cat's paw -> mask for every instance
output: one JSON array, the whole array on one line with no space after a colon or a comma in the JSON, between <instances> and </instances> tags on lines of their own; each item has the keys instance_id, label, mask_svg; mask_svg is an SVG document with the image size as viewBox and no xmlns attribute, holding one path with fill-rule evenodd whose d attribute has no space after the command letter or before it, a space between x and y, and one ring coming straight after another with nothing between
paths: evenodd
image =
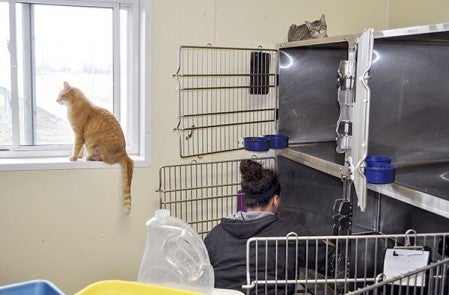
<instances>
[{"instance_id":1,"label":"cat's paw","mask_svg":"<svg viewBox=\"0 0 449 295\"><path fill-rule=\"evenodd\" d=\"M78 157L72 156L68 159L71 161L77 161Z\"/></svg>"}]
</instances>

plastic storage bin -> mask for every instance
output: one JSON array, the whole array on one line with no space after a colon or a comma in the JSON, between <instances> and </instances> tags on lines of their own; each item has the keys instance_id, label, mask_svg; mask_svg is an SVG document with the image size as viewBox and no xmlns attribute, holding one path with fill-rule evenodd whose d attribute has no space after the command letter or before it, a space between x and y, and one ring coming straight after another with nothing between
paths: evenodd
<instances>
[{"instance_id":1,"label":"plastic storage bin","mask_svg":"<svg viewBox=\"0 0 449 295\"><path fill-rule=\"evenodd\" d=\"M83 289L75 294L76 295L143 295L200 295L201 293L173 288L155 285L141 283L116 280L108 280L106 281L100 281L92 284Z\"/></svg>"},{"instance_id":2,"label":"plastic storage bin","mask_svg":"<svg viewBox=\"0 0 449 295\"><path fill-rule=\"evenodd\" d=\"M26 294L35 295L64 295L64 293L60 290L52 283L46 280L30 280L32 281L27 281L19 283L2 286L0 286L0 295L22 295Z\"/></svg>"},{"instance_id":3,"label":"plastic storage bin","mask_svg":"<svg viewBox=\"0 0 449 295\"><path fill-rule=\"evenodd\" d=\"M180 219L170 216L170 211L165 209L161 209L155 211L155 216L146 222L147 231L147 240L138 275L138 282L160 285L182 289L187 289L204 293L210 293L214 286L214 274L204 242L188 223Z\"/></svg>"}]
</instances>

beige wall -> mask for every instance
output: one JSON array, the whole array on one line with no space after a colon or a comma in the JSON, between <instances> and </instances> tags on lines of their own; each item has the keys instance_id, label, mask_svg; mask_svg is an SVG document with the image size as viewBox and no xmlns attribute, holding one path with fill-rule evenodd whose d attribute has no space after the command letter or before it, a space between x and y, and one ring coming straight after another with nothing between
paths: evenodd
<instances>
[{"instance_id":1,"label":"beige wall","mask_svg":"<svg viewBox=\"0 0 449 295\"><path fill-rule=\"evenodd\" d=\"M70 294L95 281L106 279L135 280L146 239L144 224L158 206L158 170L161 166L179 163L178 135L173 130L177 123L177 109L176 80L171 76L177 70L177 53L180 45L200 45L253 46L274 47L277 43L285 41L289 24L317 19L323 12L327 17L329 36L358 32L367 26L382 30L387 22L393 27L448 20L447 13L449 7L446 0L425 1L425 10L421 1L392 0L391 11L385 7L388 1L356 0L334 1L294 0L153 0L151 23L151 50L152 70L147 70L148 78L152 79L151 104L151 168L136 168L133 181L133 211L129 217L121 214L120 169L7 172L0 172L0 285L37 278L48 279ZM246 152L205 157L199 161L238 157ZM387 12L391 15L391 19L385 19ZM414 3L406 8L406 3ZM148 6L150 1L144 1Z\"/></svg>"},{"instance_id":2,"label":"beige wall","mask_svg":"<svg viewBox=\"0 0 449 295\"><path fill-rule=\"evenodd\" d=\"M429 1L411 0L391 0L390 24L390 28L398 28L403 27L438 23L449 22L449 1L445 0L433 0Z\"/></svg>"}]
</instances>

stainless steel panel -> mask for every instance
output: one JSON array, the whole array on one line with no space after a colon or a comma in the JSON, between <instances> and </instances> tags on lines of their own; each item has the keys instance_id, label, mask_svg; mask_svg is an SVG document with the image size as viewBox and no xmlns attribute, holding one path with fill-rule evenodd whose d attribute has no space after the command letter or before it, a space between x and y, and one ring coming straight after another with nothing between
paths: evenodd
<instances>
[{"instance_id":1,"label":"stainless steel panel","mask_svg":"<svg viewBox=\"0 0 449 295\"><path fill-rule=\"evenodd\" d=\"M333 221L332 217L334 213L332 208L335 200L341 198L342 194L342 183L338 178L293 161L282 156L278 156L279 177L282 188L281 197L281 205L279 213L280 216L294 223L302 224L314 234L321 235L333 234Z\"/></svg>"},{"instance_id":2,"label":"stainless steel panel","mask_svg":"<svg viewBox=\"0 0 449 295\"><path fill-rule=\"evenodd\" d=\"M449 201L444 199L420 192L397 184L377 185L368 184L367 209L364 213L354 208L352 230L353 234L371 232L396 233L405 231L412 228L420 232L427 232L446 231L449 225ZM332 234L332 216L336 213L331 209L335 200L342 197L342 184L340 180L328 174L298 163L282 156L278 156L279 175L282 187L280 215L288 220L305 225L315 234ZM352 193L352 198L355 208L355 197Z\"/></svg>"},{"instance_id":3,"label":"stainless steel panel","mask_svg":"<svg viewBox=\"0 0 449 295\"><path fill-rule=\"evenodd\" d=\"M404 167L398 168L396 172L396 179L395 183L415 190L420 191L445 200L449 202L449 161L444 163L437 163ZM447 217L449 217L449 206L446 211Z\"/></svg>"},{"instance_id":4,"label":"stainless steel panel","mask_svg":"<svg viewBox=\"0 0 449 295\"><path fill-rule=\"evenodd\" d=\"M336 136L336 126L340 111L337 99L337 69L340 61L348 58L348 41L336 43L297 47L285 48L280 49L279 90L279 133L288 135L291 143L298 143L328 141L334 141Z\"/></svg>"},{"instance_id":5,"label":"stainless steel panel","mask_svg":"<svg viewBox=\"0 0 449 295\"><path fill-rule=\"evenodd\" d=\"M440 23L436 24L433 24L417 26L401 28L392 29L380 31L374 31L374 37L377 38L391 37L404 36L417 36L420 34L424 34L428 33L437 32L449 31L449 23Z\"/></svg>"},{"instance_id":6,"label":"stainless steel panel","mask_svg":"<svg viewBox=\"0 0 449 295\"><path fill-rule=\"evenodd\" d=\"M360 36L325 38L318 41L301 43L297 42L289 46L282 46L279 53L279 133L288 135L292 144L327 142L334 142L334 153L345 153L345 160L341 165L345 167L332 165L319 157L309 157L301 152L297 153L289 149L283 155L308 166L337 177L343 177L353 182L359 199L358 204L363 211L366 206L366 182L361 165L367 153L370 91L367 85L368 73L371 64L373 29L364 31ZM339 132L341 128L341 123L347 124L344 132ZM354 66L342 67L341 64ZM350 101L346 101L347 96L351 97Z\"/></svg>"},{"instance_id":7,"label":"stainless steel panel","mask_svg":"<svg viewBox=\"0 0 449 295\"><path fill-rule=\"evenodd\" d=\"M449 219L449 201L438 197L433 196L429 194L412 189L393 183L394 184L378 185L374 185L368 184L367 186L369 190L373 190L386 196L417 207L427 211L444 217Z\"/></svg>"},{"instance_id":8,"label":"stainless steel panel","mask_svg":"<svg viewBox=\"0 0 449 295\"><path fill-rule=\"evenodd\" d=\"M369 154L385 154L391 156L394 163L401 163L424 162L449 159L449 88L449 31L438 32L437 30L449 30L448 24L381 32L375 34L373 62L369 84L371 89L371 104L369 150ZM412 31L417 34L409 35Z\"/></svg>"}]
</instances>

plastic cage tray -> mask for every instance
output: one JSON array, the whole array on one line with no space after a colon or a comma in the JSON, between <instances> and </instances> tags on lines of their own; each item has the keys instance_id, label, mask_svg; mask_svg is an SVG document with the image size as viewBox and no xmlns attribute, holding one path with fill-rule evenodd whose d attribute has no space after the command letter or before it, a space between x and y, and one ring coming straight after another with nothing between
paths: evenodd
<instances>
[{"instance_id":1,"label":"plastic cage tray","mask_svg":"<svg viewBox=\"0 0 449 295\"><path fill-rule=\"evenodd\" d=\"M34 280L30 281L27 281L19 283L2 286L0 288L0 294L17 295L29 294L38 295L64 295L64 293L60 290L52 283L46 280Z\"/></svg>"}]
</instances>

